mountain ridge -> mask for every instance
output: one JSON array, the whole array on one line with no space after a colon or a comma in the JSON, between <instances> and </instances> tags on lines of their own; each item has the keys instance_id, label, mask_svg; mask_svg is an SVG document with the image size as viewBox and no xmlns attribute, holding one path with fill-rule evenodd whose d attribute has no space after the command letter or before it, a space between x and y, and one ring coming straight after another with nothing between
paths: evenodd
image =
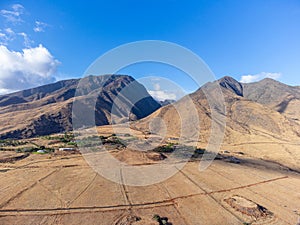
<instances>
[{"instance_id":1,"label":"mountain ridge","mask_svg":"<svg viewBox=\"0 0 300 225\"><path fill-rule=\"evenodd\" d=\"M88 102L95 94L100 96L97 101L96 114L96 125L106 125L110 123L109 113L115 97L126 86L135 81L131 76L123 75L109 75L95 76L89 75L82 80L76 79L64 80L34 88L5 95L0 96L0 121L3 125L0 129L0 138L15 138L30 137L36 135L44 135L49 133L67 131L72 129L72 107L75 94L79 97L85 96L83 103L89 108ZM300 88L287 85L271 79L264 79L258 82L252 83L241 83L229 76L226 76L211 83L206 83L195 92L189 95L199 108L201 115L209 115L210 111L208 103L205 100L206 97L202 90L207 89L213 95L214 90L209 90L216 87L212 84L218 84L221 89L228 107L227 113L231 113L235 110L240 109L246 110L248 114L252 111L248 106L264 111L261 115L257 114L253 122L257 123L259 117L262 125L267 120L262 115L277 112L282 116L281 121L288 120L297 127L299 123L300 117L297 106L300 101ZM140 94L145 95L145 102L134 108L129 120L135 120L140 119L153 113L156 115L160 112L155 112L160 106L148 93L144 87L139 84L135 88ZM122 107L116 110L118 118L116 122L121 123L127 120ZM234 128L240 131L247 132L254 128L246 128L243 124ZM50 132L37 132L37 130L42 130L43 126L51 127ZM270 130L275 127L276 122L272 122L273 125L265 125L264 129L268 128ZM240 120L241 115L231 114L227 114ZM80 80L82 88L79 93L77 88ZM204 122L206 129L209 129L209 122ZM161 111L166 111L165 107L173 107L167 104ZM18 112L25 116L18 118ZM238 123L247 123L242 120Z\"/></svg>"},{"instance_id":2,"label":"mountain ridge","mask_svg":"<svg viewBox=\"0 0 300 225\"><path fill-rule=\"evenodd\" d=\"M300 157L297 148L300 142L300 115L291 110L289 114L276 109L271 103L271 101L260 103L250 99L245 94L245 85L233 79L226 77L219 80L205 84L195 92L184 97L175 103L163 107L146 117L138 121L135 121L133 127L138 130L148 133L151 122L160 118L164 123L164 131L156 134L161 135L165 134L167 138L172 137L179 138L183 135L189 137L192 142L197 137L197 146L201 148L207 148L209 142L213 145L218 145L218 138L223 136L222 126L224 126L224 138L221 142L222 148L226 148L233 149L238 152L242 151L243 153L252 157L275 161L284 164L289 165L293 164L293 168L298 168ZM226 114L222 108L222 105L210 105L206 97L208 96L213 99L219 96L215 94L221 90L223 94ZM191 110L185 109L189 104L196 108L198 114L199 122L190 118ZM217 127L222 127L212 132L212 123L217 123ZM182 134L182 127L187 133ZM188 130L198 132L198 134L193 133ZM218 113L213 115L212 110ZM225 125L221 122L225 120ZM269 92L260 92L262 94ZM280 100L284 101L284 97ZM188 103L192 100L192 104Z\"/></svg>"},{"instance_id":3,"label":"mountain ridge","mask_svg":"<svg viewBox=\"0 0 300 225\"><path fill-rule=\"evenodd\" d=\"M140 102L134 102L133 110L130 115L132 120L141 118L151 113L161 106L148 94L145 88L131 77L126 75L104 75L100 76L88 76L82 79L74 79L62 81L34 88L5 95L0 97L0 121L2 125L0 129L0 138L24 138L61 132L72 130L72 107L74 98L81 99L82 103L86 109L90 109L95 106L90 105L91 99L97 98L95 114L96 120L96 125L105 125L110 124L110 120L109 115L114 99L122 89L130 84L134 86L133 93L137 96L143 96ZM116 116L120 121L127 116L119 108ZM130 107L131 101L130 96L126 96L126 102L119 107ZM83 114L74 118L78 118L85 119ZM11 101L15 99L19 100L12 104ZM82 88L78 89L80 83Z\"/></svg>"}]
</instances>

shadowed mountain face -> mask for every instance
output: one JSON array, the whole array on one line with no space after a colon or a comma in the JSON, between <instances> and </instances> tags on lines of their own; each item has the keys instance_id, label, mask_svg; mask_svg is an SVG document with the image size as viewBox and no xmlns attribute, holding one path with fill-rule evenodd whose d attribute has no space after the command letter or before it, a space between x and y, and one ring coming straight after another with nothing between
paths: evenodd
<instances>
[{"instance_id":1,"label":"shadowed mountain face","mask_svg":"<svg viewBox=\"0 0 300 225\"><path fill-rule=\"evenodd\" d=\"M121 94L123 100L114 106L114 122L120 122L126 120L134 120L142 118L157 110L160 106L147 92L145 88L131 77L123 75L106 75L102 76L89 76L83 79L76 79L61 81L51 84L6 95L0 96L0 121L1 125L0 132L1 138L24 138L38 136L67 131L72 130L72 108L74 100L82 102L82 110L77 112L73 119L86 121L86 111L91 109L95 113L93 121L89 124L82 124L83 126L102 125L106 125L112 122L110 117L112 108L115 98ZM80 83L80 89L77 88Z\"/></svg>"},{"instance_id":2,"label":"shadowed mountain face","mask_svg":"<svg viewBox=\"0 0 300 225\"><path fill-rule=\"evenodd\" d=\"M231 77L226 76L224 77L218 81L220 86L231 91L237 95L239 96L243 96L243 85Z\"/></svg>"}]
</instances>

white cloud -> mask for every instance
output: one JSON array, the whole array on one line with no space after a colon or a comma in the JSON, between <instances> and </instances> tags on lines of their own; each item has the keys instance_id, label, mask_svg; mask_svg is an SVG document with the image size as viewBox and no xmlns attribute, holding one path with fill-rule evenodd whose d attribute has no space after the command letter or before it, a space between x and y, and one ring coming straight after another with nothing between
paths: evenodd
<instances>
[{"instance_id":1,"label":"white cloud","mask_svg":"<svg viewBox=\"0 0 300 225\"><path fill-rule=\"evenodd\" d=\"M17 23L23 22L22 18L21 20L21 15L23 14L25 9L24 8L21 4L15 4L11 6L11 10L6 10L4 9L0 10L0 15L4 17L8 22Z\"/></svg>"},{"instance_id":2,"label":"white cloud","mask_svg":"<svg viewBox=\"0 0 300 225\"><path fill-rule=\"evenodd\" d=\"M159 101L162 101L167 99L171 100L175 100L177 98L176 94L170 91L164 90L161 89L161 85L157 81L160 81L160 82L163 80L159 79L161 80L156 80L156 81L152 83L153 89L154 90L148 90L149 94L154 98ZM154 80L152 79L151 79L152 81Z\"/></svg>"},{"instance_id":3,"label":"white cloud","mask_svg":"<svg viewBox=\"0 0 300 225\"><path fill-rule=\"evenodd\" d=\"M249 83L257 81L260 79L258 75L243 75L241 78L240 82L245 83Z\"/></svg>"},{"instance_id":4,"label":"white cloud","mask_svg":"<svg viewBox=\"0 0 300 225\"><path fill-rule=\"evenodd\" d=\"M28 48L35 42L31 40L25 32L16 33L11 29L13 28L6 28L2 30L0 28L0 45L3 45L8 46L11 41L17 40L22 41L24 46Z\"/></svg>"},{"instance_id":5,"label":"white cloud","mask_svg":"<svg viewBox=\"0 0 300 225\"><path fill-rule=\"evenodd\" d=\"M16 33L10 28L6 28L5 30L7 34L15 35L14 34Z\"/></svg>"},{"instance_id":6,"label":"white cloud","mask_svg":"<svg viewBox=\"0 0 300 225\"><path fill-rule=\"evenodd\" d=\"M33 48L27 48L22 50L22 52L10 51L6 46L0 45L0 94L6 93L18 90L20 90L36 86L55 81L54 75L59 64L59 61L55 59L47 49L41 45L37 47Z\"/></svg>"},{"instance_id":7,"label":"white cloud","mask_svg":"<svg viewBox=\"0 0 300 225\"><path fill-rule=\"evenodd\" d=\"M240 82L245 83L249 83L258 81L265 78L271 78L276 80L280 78L281 77L281 73L262 72L261 73L252 75L242 75L240 81Z\"/></svg>"},{"instance_id":8,"label":"white cloud","mask_svg":"<svg viewBox=\"0 0 300 225\"><path fill-rule=\"evenodd\" d=\"M6 94L10 92L12 91L9 89L4 89L0 88L0 95Z\"/></svg>"},{"instance_id":9,"label":"white cloud","mask_svg":"<svg viewBox=\"0 0 300 225\"><path fill-rule=\"evenodd\" d=\"M161 90L160 84L158 83L154 83L153 86L154 90L157 91Z\"/></svg>"},{"instance_id":10,"label":"white cloud","mask_svg":"<svg viewBox=\"0 0 300 225\"><path fill-rule=\"evenodd\" d=\"M176 94L174 93L169 92L161 90L148 90L149 94L154 98L160 101L166 100L167 99L172 100L176 100L177 98Z\"/></svg>"},{"instance_id":11,"label":"white cloud","mask_svg":"<svg viewBox=\"0 0 300 225\"><path fill-rule=\"evenodd\" d=\"M0 12L0 16L4 17L7 23L3 23L4 27L0 27L0 45L10 46L8 45L10 45L12 41L21 42L23 42L23 44L26 48L30 48L34 41L29 37L28 33L27 33L23 31L21 22L24 22L22 18L21 18L25 11L25 8L20 4L14 4L8 9L1 9ZM50 26L46 23L36 20L34 25L30 23L30 24L33 28L32 29L36 32L44 32L46 27ZM27 24L29 24L28 21Z\"/></svg>"},{"instance_id":12,"label":"white cloud","mask_svg":"<svg viewBox=\"0 0 300 225\"><path fill-rule=\"evenodd\" d=\"M35 27L32 29L36 32L44 32L46 27L50 26L49 25L43 22L39 21L35 21Z\"/></svg>"},{"instance_id":13,"label":"white cloud","mask_svg":"<svg viewBox=\"0 0 300 225\"><path fill-rule=\"evenodd\" d=\"M22 36L24 41L23 42L24 46L28 48L32 47L31 46L31 44L35 43L30 39L26 33L22 32L17 34L21 36Z\"/></svg>"},{"instance_id":14,"label":"white cloud","mask_svg":"<svg viewBox=\"0 0 300 225\"><path fill-rule=\"evenodd\" d=\"M155 76L151 75L153 76L148 76L141 78L140 77L137 81L144 85L150 95L157 100L160 101L167 100L165 99L172 100L177 100L183 97L186 93L179 85L172 81L166 78L162 77Z\"/></svg>"},{"instance_id":15,"label":"white cloud","mask_svg":"<svg viewBox=\"0 0 300 225\"><path fill-rule=\"evenodd\" d=\"M0 44L3 45L8 45L8 42L13 41L15 39L16 35L14 31L10 28L6 28L3 30L0 29Z\"/></svg>"}]
</instances>

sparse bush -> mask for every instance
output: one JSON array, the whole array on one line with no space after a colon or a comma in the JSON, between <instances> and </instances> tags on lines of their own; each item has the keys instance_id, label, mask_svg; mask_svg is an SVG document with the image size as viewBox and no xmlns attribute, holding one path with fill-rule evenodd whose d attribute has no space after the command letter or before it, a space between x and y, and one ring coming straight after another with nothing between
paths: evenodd
<instances>
[{"instance_id":1,"label":"sparse bush","mask_svg":"<svg viewBox=\"0 0 300 225\"><path fill-rule=\"evenodd\" d=\"M192 156L192 158L198 158L204 154L205 153L205 149L203 149L199 148L195 150Z\"/></svg>"},{"instance_id":2,"label":"sparse bush","mask_svg":"<svg viewBox=\"0 0 300 225\"><path fill-rule=\"evenodd\" d=\"M160 225L172 225L172 223L168 222L168 218L166 217L160 217L159 215L155 214L152 219L158 222L159 224Z\"/></svg>"},{"instance_id":3,"label":"sparse bush","mask_svg":"<svg viewBox=\"0 0 300 225\"><path fill-rule=\"evenodd\" d=\"M100 136L96 136L95 135L91 136L85 137L78 141L76 144L81 147L93 147L100 146L101 144L105 145L106 144L113 145L117 145L121 147L126 147L126 146L116 135L112 135L108 137Z\"/></svg>"},{"instance_id":4,"label":"sparse bush","mask_svg":"<svg viewBox=\"0 0 300 225\"><path fill-rule=\"evenodd\" d=\"M170 153L174 152L175 148L173 143L168 143L167 145L159 146L153 149L153 151L160 153Z\"/></svg>"},{"instance_id":5,"label":"sparse bush","mask_svg":"<svg viewBox=\"0 0 300 225\"><path fill-rule=\"evenodd\" d=\"M67 145L70 145L77 146L77 143L72 141L70 142L68 142Z\"/></svg>"},{"instance_id":6,"label":"sparse bush","mask_svg":"<svg viewBox=\"0 0 300 225\"><path fill-rule=\"evenodd\" d=\"M23 148L19 148L15 150L17 153L29 153L34 152L40 150L40 148L34 147L25 147Z\"/></svg>"},{"instance_id":7,"label":"sparse bush","mask_svg":"<svg viewBox=\"0 0 300 225\"><path fill-rule=\"evenodd\" d=\"M44 139L51 140L57 140L64 143L72 142L74 139L75 138L73 133L69 132L65 132L67 133L64 133L64 135L60 135L50 136L49 135L41 137Z\"/></svg>"},{"instance_id":8,"label":"sparse bush","mask_svg":"<svg viewBox=\"0 0 300 225\"><path fill-rule=\"evenodd\" d=\"M45 153L55 152L54 151L54 149L52 148L46 148L45 146L41 146L39 147L29 147L19 148L15 150L15 152L20 153L32 153L37 152L37 151L42 149L43 151L44 149Z\"/></svg>"},{"instance_id":9,"label":"sparse bush","mask_svg":"<svg viewBox=\"0 0 300 225\"><path fill-rule=\"evenodd\" d=\"M0 140L0 145L1 147L10 146L16 147L17 146L24 145L28 143L27 141L22 141L10 139L3 139L5 140Z\"/></svg>"},{"instance_id":10,"label":"sparse bush","mask_svg":"<svg viewBox=\"0 0 300 225\"><path fill-rule=\"evenodd\" d=\"M153 220L157 221L158 223L160 219L160 216L156 214L153 216Z\"/></svg>"}]
</instances>

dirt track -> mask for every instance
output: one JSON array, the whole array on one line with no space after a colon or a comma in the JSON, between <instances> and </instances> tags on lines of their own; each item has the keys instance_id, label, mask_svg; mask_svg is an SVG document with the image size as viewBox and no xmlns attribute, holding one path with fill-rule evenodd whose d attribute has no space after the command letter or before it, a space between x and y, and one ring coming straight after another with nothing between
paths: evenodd
<instances>
[{"instance_id":1,"label":"dirt track","mask_svg":"<svg viewBox=\"0 0 300 225\"><path fill-rule=\"evenodd\" d=\"M183 170L164 182L144 187L136 187L117 184L107 180L94 172L80 156L56 157L49 158L45 155L32 155L14 164L8 163L0 165L4 169L0 174L0 224L97 224L101 225L110 224L120 224L133 216L140 217L140 221L131 224L158 224L151 219L155 213L163 217L168 217L170 224L243 224L243 222L254 222L251 224L290 224L295 225L300 217L299 192L300 178L298 174L284 170L234 164L220 161L215 161L205 172L198 172L198 162L189 162ZM258 219L238 212L223 200L235 195L241 196L267 208L272 213L271 217Z\"/></svg>"}]
</instances>

